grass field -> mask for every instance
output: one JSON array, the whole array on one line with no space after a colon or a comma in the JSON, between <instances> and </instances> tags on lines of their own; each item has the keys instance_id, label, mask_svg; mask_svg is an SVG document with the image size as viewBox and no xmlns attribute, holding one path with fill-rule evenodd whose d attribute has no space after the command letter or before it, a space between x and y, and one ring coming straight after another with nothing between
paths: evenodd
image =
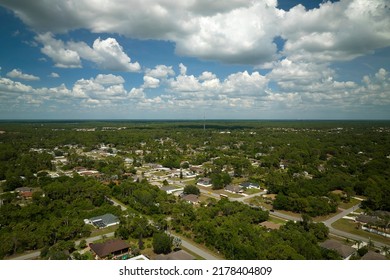
<instances>
[{"instance_id":1,"label":"grass field","mask_svg":"<svg viewBox=\"0 0 390 280\"><path fill-rule=\"evenodd\" d=\"M350 201L350 202L347 203L343 202L339 204L339 208L346 209L350 208L360 203L362 201L360 201L356 199L352 198Z\"/></svg>"},{"instance_id":2,"label":"grass field","mask_svg":"<svg viewBox=\"0 0 390 280\"><path fill-rule=\"evenodd\" d=\"M107 234L113 232L115 232L117 228L118 230L119 225L113 225L115 226L111 226L106 228L98 229L96 229L92 231L90 237L93 237Z\"/></svg>"},{"instance_id":3,"label":"grass field","mask_svg":"<svg viewBox=\"0 0 390 280\"><path fill-rule=\"evenodd\" d=\"M332 226L336 229L338 229L349 233L361 236L366 238L370 238L375 241L384 243L385 244L390 245L390 239L383 236L382 236L359 229L356 228L356 224L353 221L345 219L339 219L339 220L332 224Z\"/></svg>"},{"instance_id":4,"label":"grass field","mask_svg":"<svg viewBox=\"0 0 390 280\"><path fill-rule=\"evenodd\" d=\"M278 224L282 224L282 225L286 224L287 221L283 219L281 219L277 217L270 215L268 220L271 222Z\"/></svg>"}]
</instances>

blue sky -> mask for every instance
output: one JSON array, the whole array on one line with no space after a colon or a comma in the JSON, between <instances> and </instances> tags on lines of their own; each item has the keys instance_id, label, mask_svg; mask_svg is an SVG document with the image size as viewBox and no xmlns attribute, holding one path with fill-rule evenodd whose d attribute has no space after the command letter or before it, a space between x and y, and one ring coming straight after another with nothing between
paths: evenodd
<instances>
[{"instance_id":1,"label":"blue sky","mask_svg":"<svg viewBox=\"0 0 390 280\"><path fill-rule=\"evenodd\" d=\"M0 0L0 119L202 119L204 114L208 119L390 119L390 7L386 0L295 1L291 0L241 0L219 1L194 0L184 1L158 0L92 0L46 1Z\"/></svg>"}]
</instances>

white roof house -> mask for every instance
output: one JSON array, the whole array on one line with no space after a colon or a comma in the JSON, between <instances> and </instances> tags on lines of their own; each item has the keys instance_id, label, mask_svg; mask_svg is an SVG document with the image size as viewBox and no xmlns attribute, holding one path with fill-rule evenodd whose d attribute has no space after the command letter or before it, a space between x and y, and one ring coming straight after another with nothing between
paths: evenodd
<instances>
[{"instance_id":1,"label":"white roof house","mask_svg":"<svg viewBox=\"0 0 390 280\"><path fill-rule=\"evenodd\" d=\"M119 218L112 214L108 214L110 213L104 215L90 218L91 219L86 219L83 221L87 224L91 224L99 228L103 228L119 224Z\"/></svg>"}]
</instances>

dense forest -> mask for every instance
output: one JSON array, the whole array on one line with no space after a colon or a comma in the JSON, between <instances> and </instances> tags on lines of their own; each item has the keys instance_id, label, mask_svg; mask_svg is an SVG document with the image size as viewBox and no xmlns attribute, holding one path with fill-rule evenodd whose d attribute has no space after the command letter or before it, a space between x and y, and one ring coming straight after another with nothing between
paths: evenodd
<instances>
[{"instance_id":1,"label":"dense forest","mask_svg":"<svg viewBox=\"0 0 390 280\"><path fill-rule=\"evenodd\" d=\"M107 175L120 175L126 172L135 172L124 167L123 161L116 157L103 160L94 160L76 153L75 146L85 151L94 149L101 143L109 143L118 150L118 155L131 157L134 161L134 167L143 163L159 163L167 167L180 167L180 162L187 161L192 165L205 164L207 173L215 182L216 187L226 185L230 180L222 170L224 166L234 170L235 176L246 176L265 185L270 192L280 194L275 203L276 208L305 213L314 216L334 212L338 198L328 194L334 190L343 190L349 197L355 194L366 196L365 206L375 210L390 210L390 128L388 122L278 122L274 121L266 122L247 121L237 122L226 122L208 121L204 131L202 122L132 122L96 123L92 122L70 123L39 123L15 124L1 123L0 129L7 132L0 135L0 180L6 180L3 190L11 190L21 185L35 184L36 179L33 175L40 171L53 169L51 160L55 155L68 154L69 164L63 169L70 169L76 166L83 166L96 169ZM260 162L259 166L252 166L249 159L256 159ZM33 149L45 149L53 152L38 153ZM135 150L144 150L143 156L136 156ZM107 130L106 128L126 128L119 130ZM93 129L95 131L80 131L76 129Z\"/></svg>"},{"instance_id":2,"label":"dense forest","mask_svg":"<svg viewBox=\"0 0 390 280\"><path fill-rule=\"evenodd\" d=\"M251 209L248 205L226 201L208 201L207 206L195 208L162 191L141 178L135 181L131 178L143 164L159 164L167 168L187 168L191 166L201 166L202 176L211 178L214 189L220 189L238 179L256 182L276 196L272 208L291 211L313 217L334 213L342 200L347 201L356 194L365 198L363 205L366 209L390 211L390 122L326 121L218 121L194 122L113 121L109 122L56 122L0 123L0 179L1 183L0 232L0 257L28 250L43 248L47 251L60 241L75 240L89 236L91 229L83 223L83 219L109 212L121 216L121 210L106 201L105 196L112 196L126 204L134 217L141 219L137 224L145 224L142 230L131 222L122 222L117 232L118 236L139 238L151 236L157 231L169 227L165 217L170 217L170 229L187 235L198 242L220 251L229 259L301 258L312 259L335 258L331 254L320 249L317 243L327 237L326 228L307 220L296 224L289 222L279 230L268 232L257 225L268 218L268 212ZM31 201L21 201L13 191L21 186L35 189ZM79 167L99 171L100 177L81 177L75 171ZM103 144L109 156L103 158L90 155ZM65 157L66 161L60 167L53 161L59 157ZM145 221L146 217L155 221L152 229ZM56 178L48 176L55 171L60 177ZM341 191L343 195L337 195L334 191ZM125 164L124 158L132 163Z\"/></svg>"},{"instance_id":3,"label":"dense forest","mask_svg":"<svg viewBox=\"0 0 390 280\"><path fill-rule=\"evenodd\" d=\"M74 178L62 177L55 180L42 180L38 183L41 190L33 193L32 200L25 204L20 204L14 203L16 199L16 195L8 195L0 208L0 258L12 254L23 252L27 250L34 250L55 245L58 241L67 241L84 238L89 236L91 232L91 227L87 226L82 220L107 213L120 214L120 209L106 202L105 197L110 191L109 187L99 184L94 180L82 178L78 176Z\"/></svg>"}]
</instances>

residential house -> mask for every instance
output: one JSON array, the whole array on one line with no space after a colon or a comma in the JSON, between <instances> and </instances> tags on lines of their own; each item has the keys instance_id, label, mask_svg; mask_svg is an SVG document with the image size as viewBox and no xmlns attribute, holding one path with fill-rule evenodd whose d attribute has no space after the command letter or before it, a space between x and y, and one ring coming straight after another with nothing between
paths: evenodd
<instances>
[{"instance_id":1,"label":"residential house","mask_svg":"<svg viewBox=\"0 0 390 280\"><path fill-rule=\"evenodd\" d=\"M94 244L90 243L89 246L94 254L95 255L95 259L126 259L128 255L130 246L124 241L119 239L116 239L112 240L107 240L106 242L102 243L98 243Z\"/></svg>"},{"instance_id":2,"label":"residential house","mask_svg":"<svg viewBox=\"0 0 390 280\"><path fill-rule=\"evenodd\" d=\"M212 187L212 183L210 178L202 178L198 180L197 185L204 187Z\"/></svg>"},{"instance_id":3,"label":"residential house","mask_svg":"<svg viewBox=\"0 0 390 280\"><path fill-rule=\"evenodd\" d=\"M197 195L193 194L190 194L182 196L182 200L187 201L187 202L192 204L195 205L199 203L199 199Z\"/></svg>"},{"instance_id":4,"label":"residential house","mask_svg":"<svg viewBox=\"0 0 390 280\"><path fill-rule=\"evenodd\" d=\"M243 182L245 183L241 183L240 185L242 188L251 189L258 189L260 188L259 184L250 182Z\"/></svg>"},{"instance_id":5,"label":"residential house","mask_svg":"<svg viewBox=\"0 0 390 280\"><path fill-rule=\"evenodd\" d=\"M85 219L84 222L87 224L91 224L97 227L98 228L103 228L119 224L120 223L119 218L112 214L109 213L104 215L95 217L89 219Z\"/></svg>"},{"instance_id":6,"label":"residential house","mask_svg":"<svg viewBox=\"0 0 390 280\"><path fill-rule=\"evenodd\" d=\"M353 248L344 244L339 241L331 239L329 239L325 241L321 243L320 242L320 247L337 252L343 259L348 260L356 251L357 250Z\"/></svg>"},{"instance_id":7,"label":"residential house","mask_svg":"<svg viewBox=\"0 0 390 280\"><path fill-rule=\"evenodd\" d=\"M156 256L155 259L156 260L195 260L195 257L183 250L179 250L165 255L161 254Z\"/></svg>"},{"instance_id":8,"label":"residential house","mask_svg":"<svg viewBox=\"0 0 390 280\"><path fill-rule=\"evenodd\" d=\"M227 185L225 188L226 191L233 193L242 193L243 191L241 187L237 185Z\"/></svg>"},{"instance_id":9,"label":"residential house","mask_svg":"<svg viewBox=\"0 0 390 280\"><path fill-rule=\"evenodd\" d=\"M15 189L15 192L17 192L19 197L21 198L30 199L32 198L33 190L33 188L25 187L20 187Z\"/></svg>"},{"instance_id":10,"label":"residential house","mask_svg":"<svg viewBox=\"0 0 390 280\"><path fill-rule=\"evenodd\" d=\"M369 251L363 256L362 256L361 260L386 260L388 259L384 256L380 254L373 251Z\"/></svg>"},{"instance_id":11,"label":"residential house","mask_svg":"<svg viewBox=\"0 0 390 280\"><path fill-rule=\"evenodd\" d=\"M364 225L368 224L373 225L377 223L380 219L376 216L362 215L360 215L356 217L356 222L358 222Z\"/></svg>"},{"instance_id":12,"label":"residential house","mask_svg":"<svg viewBox=\"0 0 390 280\"><path fill-rule=\"evenodd\" d=\"M146 256L142 254L137 256L136 256L129 259L130 260L148 260L150 259Z\"/></svg>"},{"instance_id":13,"label":"residential house","mask_svg":"<svg viewBox=\"0 0 390 280\"><path fill-rule=\"evenodd\" d=\"M170 186L163 186L159 189L165 191L167 194L171 194L175 192L182 191L185 189L183 188L178 188Z\"/></svg>"},{"instance_id":14,"label":"residential house","mask_svg":"<svg viewBox=\"0 0 390 280\"><path fill-rule=\"evenodd\" d=\"M16 188L15 191L16 192L21 193L28 192L32 192L33 190L32 188L28 187L18 187L20 188Z\"/></svg>"},{"instance_id":15,"label":"residential house","mask_svg":"<svg viewBox=\"0 0 390 280\"><path fill-rule=\"evenodd\" d=\"M190 170L196 174L202 174L204 171L204 167L203 169L202 165L198 165L200 166L192 166L191 165Z\"/></svg>"}]
</instances>

